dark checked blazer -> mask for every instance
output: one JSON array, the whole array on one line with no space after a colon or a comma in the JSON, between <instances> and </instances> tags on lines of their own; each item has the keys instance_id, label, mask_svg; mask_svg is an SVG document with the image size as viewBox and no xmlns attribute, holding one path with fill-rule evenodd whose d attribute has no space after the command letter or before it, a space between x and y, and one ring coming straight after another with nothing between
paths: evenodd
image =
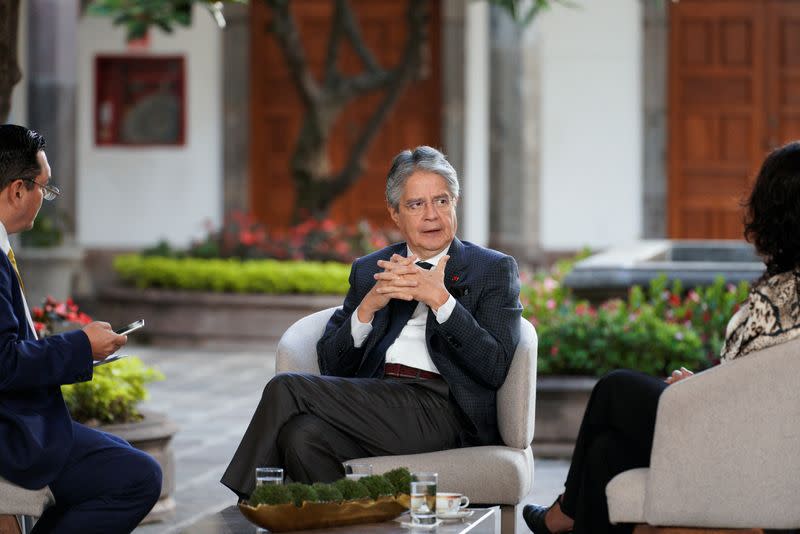
<instances>
[{"instance_id":1,"label":"dark checked blazer","mask_svg":"<svg viewBox=\"0 0 800 534\"><path fill-rule=\"evenodd\" d=\"M429 310L426 326L426 342L432 360L449 386L451 398L463 416L462 445L479 445L502 443L497 426L496 392L505 380L518 342L522 307L519 300L520 284L516 262L512 257L490 249L454 239L448 252L450 257L444 275L445 288L456 298L455 308L446 322L439 324L433 312ZM398 243L356 260L352 266L349 280L350 287L342 308L334 313L317 345L318 361L322 375L382 378L385 360L372 352L386 331L393 315L392 302L374 315L372 330L361 348L355 348L351 331L351 315L375 283L373 275L383 270L376 265L379 259L388 260L394 254L406 255L407 243Z\"/></svg>"},{"instance_id":2,"label":"dark checked blazer","mask_svg":"<svg viewBox=\"0 0 800 534\"><path fill-rule=\"evenodd\" d=\"M36 340L28 324L18 280L6 255L0 252L0 476L20 486L30 489L39 489L49 484L61 470L72 447L73 438L72 421L61 394L60 385L92 379L93 374L91 346L88 337L80 330Z\"/></svg>"}]
</instances>

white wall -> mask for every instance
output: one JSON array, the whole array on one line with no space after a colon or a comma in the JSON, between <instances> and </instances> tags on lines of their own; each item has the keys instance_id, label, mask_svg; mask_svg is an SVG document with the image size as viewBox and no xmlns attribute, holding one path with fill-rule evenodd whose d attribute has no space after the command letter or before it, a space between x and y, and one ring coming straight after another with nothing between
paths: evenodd
<instances>
[{"instance_id":1,"label":"white wall","mask_svg":"<svg viewBox=\"0 0 800 534\"><path fill-rule=\"evenodd\" d=\"M206 10L198 7L193 13L193 25L188 29L178 29L171 35L152 29L148 54L184 54L186 71L186 145L177 147L140 148L100 147L94 145L94 63L96 54L125 53L124 29L112 27L110 18L84 17L79 25L78 174L77 239L83 245L93 247L137 247L151 245L163 237L177 245L185 245L191 238L202 235L205 220L218 225L222 215L221 33Z\"/></svg>"},{"instance_id":2,"label":"white wall","mask_svg":"<svg viewBox=\"0 0 800 534\"><path fill-rule=\"evenodd\" d=\"M540 217L542 246L550 250L576 249L586 245L597 247L631 241L641 235L642 111L641 81L642 25L639 0L578 0L574 9L556 4L537 21L542 34L541 169Z\"/></svg>"},{"instance_id":3,"label":"white wall","mask_svg":"<svg viewBox=\"0 0 800 534\"><path fill-rule=\"evenodd\" d=\"M27 50L28 2L20 2L20 13L18 31L18 63L22 72L22 80L16 84L12 91L11 99L11 107L8 119L8 123L27 126L27 89L28 69Z\"/></svg>"}]
</instances>

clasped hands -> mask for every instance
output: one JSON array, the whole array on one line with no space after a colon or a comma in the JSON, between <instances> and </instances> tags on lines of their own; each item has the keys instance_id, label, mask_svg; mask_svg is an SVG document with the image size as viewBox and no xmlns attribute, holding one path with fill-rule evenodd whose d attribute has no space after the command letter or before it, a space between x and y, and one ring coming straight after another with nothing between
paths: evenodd
<instances>
[{"instance_id":1,"label":"clasped hands","mask_svg":"<svg viewBox=\"0 0 800 534\"><path fill-rule=\"evenodd\" d=\"M423 269L415 264L418 259L416 255L405 257L395 254L388 260L379 260L377 264L384 270L374 275L376 283L362 301L358 309L358 317L360 321L366 323L371 321L375 313L386 306L392 298L409 301L416 300L424 303L435 311L449 299L449 294L444 285L444 271L450 256L444 255L436 266L429 270Z\"/></svg>"}]
</instances>

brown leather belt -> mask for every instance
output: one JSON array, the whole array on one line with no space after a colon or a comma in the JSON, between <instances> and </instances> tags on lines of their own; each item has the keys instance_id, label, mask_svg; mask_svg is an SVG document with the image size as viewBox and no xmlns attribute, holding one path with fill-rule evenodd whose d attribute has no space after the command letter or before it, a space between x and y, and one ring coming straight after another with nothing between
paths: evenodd
<instances>
[{"instance_id":1,"label":"brown leather belt","mask_svg":"<svg viewBox=\"0 0 800 534\"><path fill-rule=\"evenodd\" d=\"M390 363L386 363L384 369L384 375L390 377L411 378L434 379L443 379L440 374L400 364Z\"/></svg>"}]
</instances>

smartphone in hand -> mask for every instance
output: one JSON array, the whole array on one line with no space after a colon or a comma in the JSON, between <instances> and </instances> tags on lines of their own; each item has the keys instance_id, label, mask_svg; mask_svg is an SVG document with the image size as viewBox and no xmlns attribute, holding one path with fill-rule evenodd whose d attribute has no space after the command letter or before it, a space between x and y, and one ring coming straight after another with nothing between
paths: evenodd
<instances>
[{"instance_id":1,"label":"smartphone in hand","mask_svg":"<svg viewBox=\"0 0 800 534\"><path fill-rule=\"evenodd\" d=\"M145 325L144 320L139 320L131 323L124 327L114 330L115 333L119 335L126 335L139 329Z\"/></svg>"}]
</instances>

